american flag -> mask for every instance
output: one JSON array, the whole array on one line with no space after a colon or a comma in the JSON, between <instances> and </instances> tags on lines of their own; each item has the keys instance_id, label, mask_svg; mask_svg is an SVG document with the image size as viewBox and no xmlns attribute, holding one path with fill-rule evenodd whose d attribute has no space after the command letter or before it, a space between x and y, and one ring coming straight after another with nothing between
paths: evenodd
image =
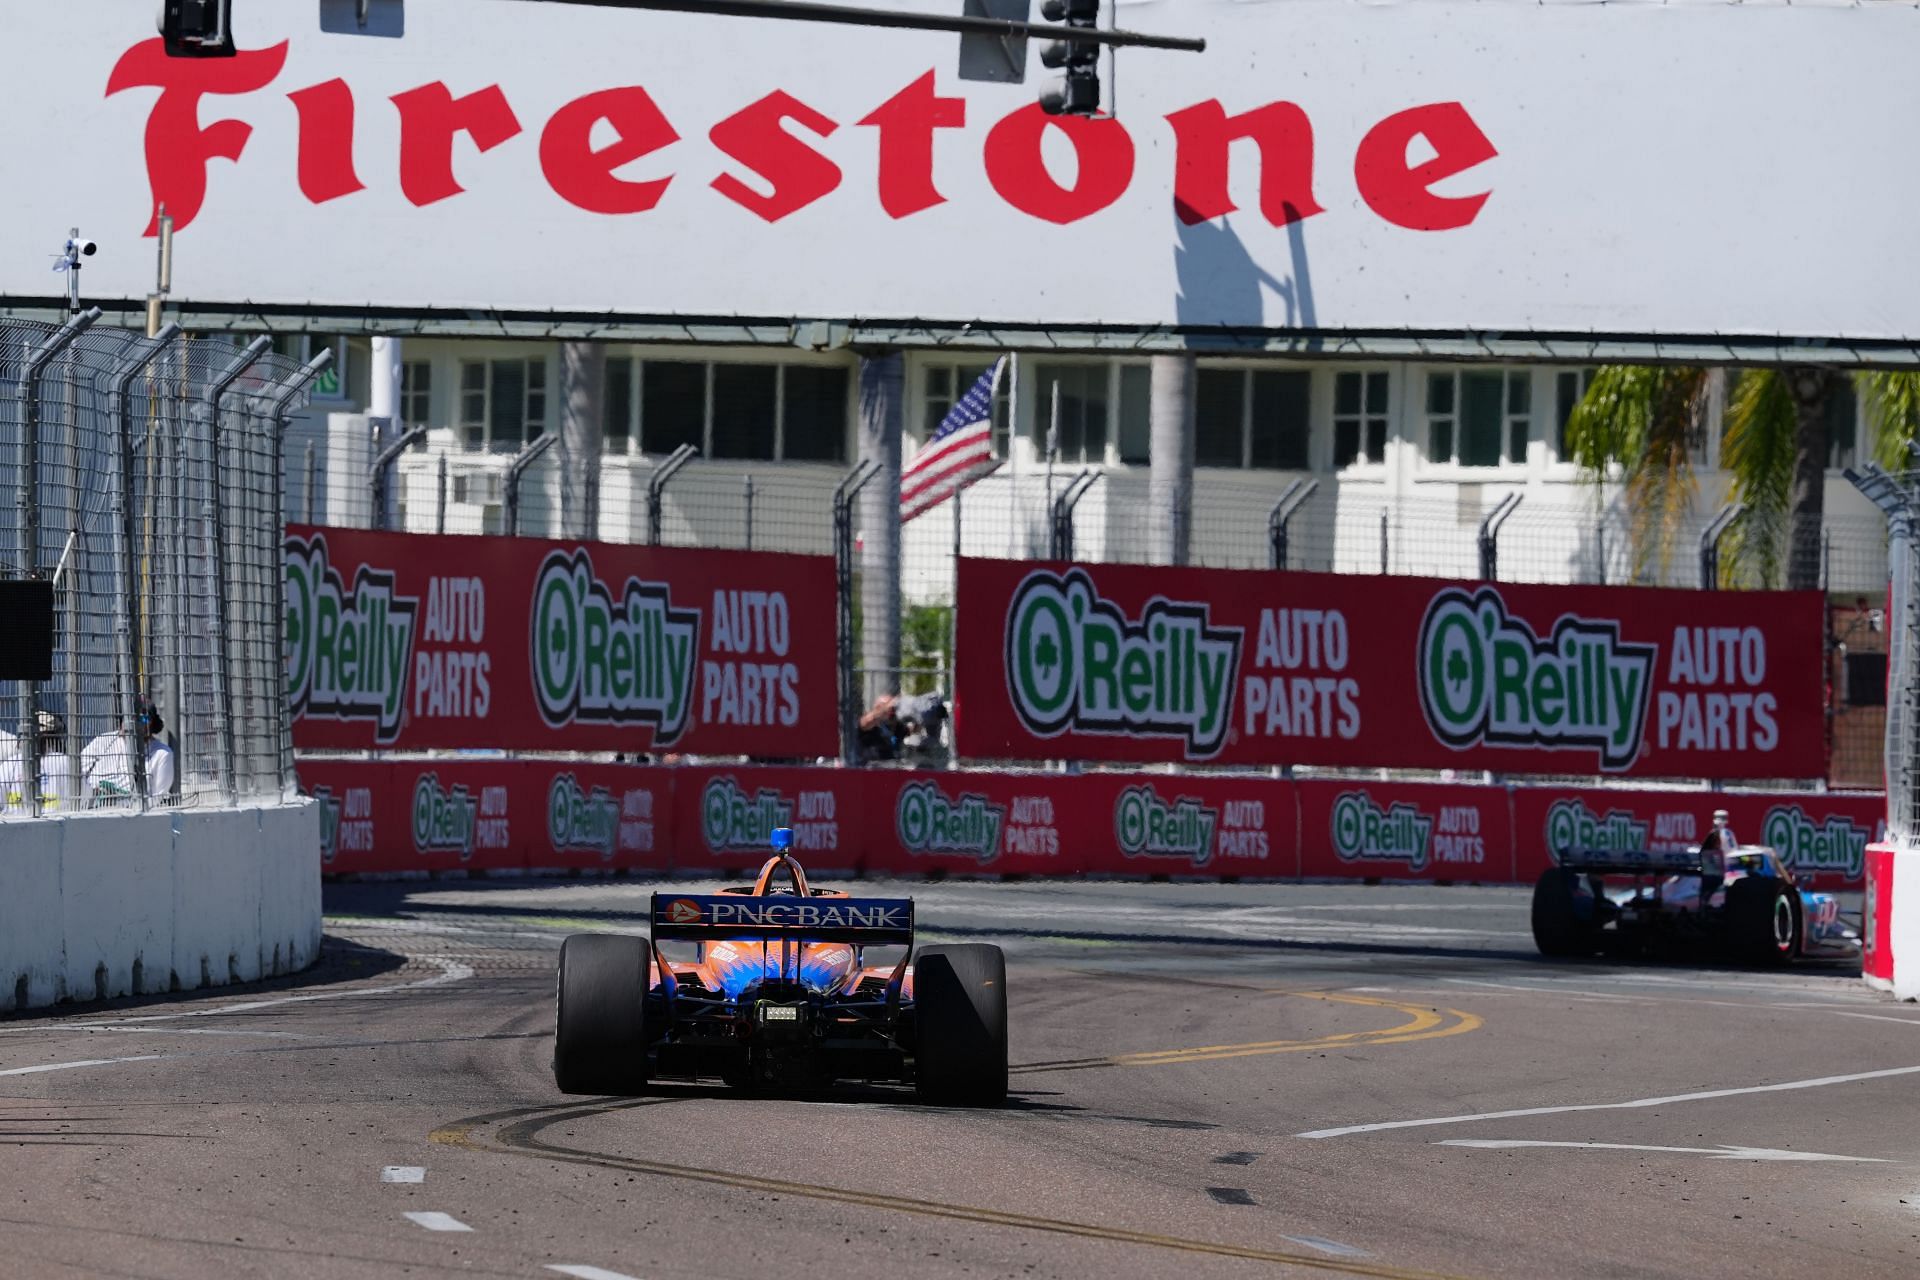
<instances>
[{"instance_id":1,"label":"american flag","mask_svg":"<svg viewBox=\"0 0 1920 1280\"><path fill-rule=\"evenodd\" d=\"M984 373L943 419L935 433L924 444L903 473L901 485L901 520L909 520L1002 466L992 454L992 414L994 394L1007 358L1002 356Z\"/></svg>"}]
</instances>

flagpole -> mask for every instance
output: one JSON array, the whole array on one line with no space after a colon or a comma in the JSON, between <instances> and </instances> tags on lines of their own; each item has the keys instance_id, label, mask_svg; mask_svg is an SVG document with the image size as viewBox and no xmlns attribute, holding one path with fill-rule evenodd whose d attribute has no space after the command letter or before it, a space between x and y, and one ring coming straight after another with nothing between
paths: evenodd
<instances>
[{"instance_id":1,"label":"flagpole","mask_svg":"<svg viewBox=\"0 0 1920 1280\"><path fill-rule=\"evenodd\" d=\"M1019 441L1020 390L1018 352L1012 352L1008 357L1010 377L1008 459L1011 476L1011 498L1008 525L1008 558L1016 558L1016 537L1024 515L1019 478Z\"/></svg>"}]
</instances>

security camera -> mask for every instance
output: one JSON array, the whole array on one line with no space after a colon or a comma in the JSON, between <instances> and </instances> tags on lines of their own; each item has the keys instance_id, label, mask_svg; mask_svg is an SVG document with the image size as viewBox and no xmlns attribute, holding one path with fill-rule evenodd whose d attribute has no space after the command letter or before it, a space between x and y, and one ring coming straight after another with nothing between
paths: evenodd
<instances>
[{"instance_id":1,"label":"security camera","mask_svg":"<svg viewBox=\"0 0 1920 1280\"><path fill-rule=\"evenodd\" d=\"M97 243L89 239L68 239L67 246L69 252L81 256L94 256L97 252Z\"/></svg>"}]
</instances>

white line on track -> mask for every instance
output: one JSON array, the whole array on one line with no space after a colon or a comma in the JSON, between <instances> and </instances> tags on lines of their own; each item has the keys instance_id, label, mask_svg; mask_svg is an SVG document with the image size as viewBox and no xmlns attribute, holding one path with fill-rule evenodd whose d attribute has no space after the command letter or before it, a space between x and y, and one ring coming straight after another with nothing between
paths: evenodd
<instances>
[{"instance_id":1,"label":"white line on track","mask_svg":"<svg viewBox=\"0 0 1920 1280\"><path fill-rule=\"evenodd\" d=\"M1891 1162L1883 1158L1849 1156L1791 1150L1723 1145L1709 1148L1648 1145L1582 1141L1559 1141L1504 1139L1455 1139L1436 1142L1432 1145L1487 1149L1549 1148L1627 1151L1703 1155L1710 1159L1784 1162L1857 1162L1880 1163Z\"/></svg>"},{"instance_id":2,"label":"white line on track","mask_svg":"<svg viewBox=\"0 0 1920 1280\"><path fill-rule=\"evenodd\" d=\"M1284 1240L1337 1257L1361 1258L1370 1256L1367 1251L1324 1238L1307 1236L1281 1236Z\"/></svg>"},{"instance_id":3,"label":"white line on track","mask_svg":"<svg viewBox=\"0 0 1920 1280\"><path fill-rule=\"evenodd\" d=\"M433 1211L411 1211L404 1213L404 1217L427 1230L442 1232L469 1232L473 1230L470 1226L443 1212Z\"/></svg>"},{"instance_id":4,"label":"white line on track","mask_svg":"<svg viewBox=\"0 0 1920 1280\"><path fill-rule=\"evenodd\" d=\"M0 1070L0 1077L26 1075L131 1062L158 1060L171 1055L151 1054L119 1058L97 1059L45 1064Z\"/></svg>"},{"instance_id":5,"label":"white line on track","mask_svg":"<svg viewBox=\"0 0 1920 1280\"><path fill-rule=\"evenodd\" d=\"M382 1169L379 1180L383 1183L410 1184L423 1183L426 1171L423 1167L403 1166L387 1166Z\"/></svg>"},{"instance_id":6,"label":"white line on track","mask_svg":"<svg viewBox=\"0 0 1920 1280\"><path fill-rule=\"evenodd\" d=\"M636 1280L636 1278L624 1274L593 1266L578 1264L565 1264L561 1265L547 1265L545 1269L575 1278L575 1280Z\"/></svg>"},{"instance_id":7,"label":"white line on track","mask_svg":"<svg viewBox=\"0 0 1920 1280\"><path fill-rule=\"evenodd\" d=\"M1802 1090L1848 1083L1920 1074L1920 1066L1895 1068L1763 1085L1662 1096L1621 1102L1572 1104L1345 1126L1302 1132L1295 1137L1317 1139L1380 1131L1576 1112L1647 1108L1669 1104L1766 1093Z\"/></svg>"},{"instance_id":8,"label":"white line on track","mask_svg":"<svg viewBox=\"0 0 1920 1280\"><path fill-rule=\"evenodd\" d=\"M1905 1018L1895 1016L1843 1010L1836 1010L1836 1016L1841 1016L1897 1023L1910 1026L1920 1027L1920 1018Z\"/></svg>"},{"instance_id":9,"label":"white line on track","mask_svg":"<svg viewBox=\"0 0 1920 1280\"><path fill-rule=\"evenodd\" d=\"M1517 983L1457 978L1442 978L1442 982L1457 985L1526 993L1550 994L1569 998L1585 998L1605 1001L1635 1003L1643 1002L1646 998L1641 996L1610 994L1594 991L1552 986L1534 986Z\"/></svg>"}]
</instances>

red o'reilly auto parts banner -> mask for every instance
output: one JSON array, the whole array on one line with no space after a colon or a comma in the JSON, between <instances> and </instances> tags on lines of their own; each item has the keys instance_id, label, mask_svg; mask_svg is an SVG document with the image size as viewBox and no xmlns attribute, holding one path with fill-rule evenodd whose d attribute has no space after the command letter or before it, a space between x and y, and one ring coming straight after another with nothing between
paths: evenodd
<instances>
[{"instance_id":1,"label":"red o'reilly auto parts banner","mask_svg":"<svg viewBox=\"0 0 1920 1280\"><path fill-rule=\"evenodd\" d=\"M1823 771L1821 599L1815 592L1696 592L1659 589L1489 584L1414 578L970 560L959 567L958 726L962 751L972 757L1481 768L1505 771L1726 778L1819 776Z\"/></svg>"},{"instance_id":2,"label":"red o'reilly auto parts banner","mask_svg":"<svg viewBox=\"0 0 1920 1280\"><path fill-rule=\"evenodd\" d=\"M832 562L828 557L620 546L598 543L381 533L292 525L285 540L286 652L295 744L302 749L427 748L662 751L787 756L833 755L837 750Z\"/></svg>"}]
</instances>

